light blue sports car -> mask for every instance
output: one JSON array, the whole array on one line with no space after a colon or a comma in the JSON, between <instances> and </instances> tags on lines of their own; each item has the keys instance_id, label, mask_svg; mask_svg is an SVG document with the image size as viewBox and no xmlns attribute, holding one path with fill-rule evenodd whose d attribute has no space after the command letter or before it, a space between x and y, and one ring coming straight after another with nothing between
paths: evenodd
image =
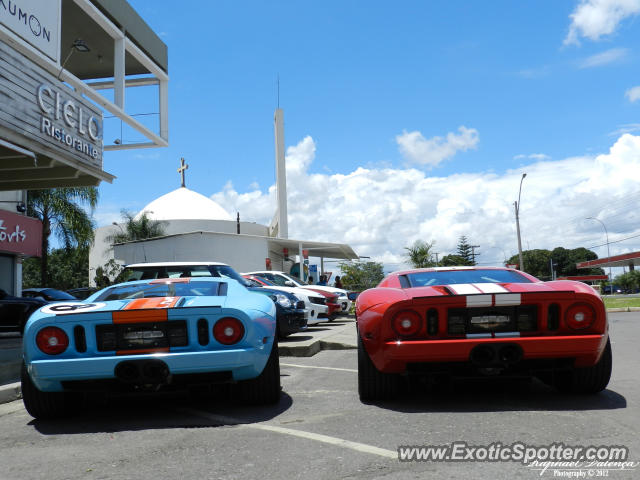
<instances>
[{"instance_id":1,"label":"light blue sports car","mask_svg":"<svg viewBox=\"0 0 640 480\"><path fill-rule=\"evenodd\" d=\"M23 341L22 395L26 410L35 418L49 418L63 415L69 411L78 395L90 391L150 391L235 382L238 395L247 403L262 404L278 402L280 392L279 364L276 333L276 310L271 298L250 291L232 278L178 278L121 283L100 291L83 301L54 303L41 308L34 313L26 324Z\"/></svg>"}]
</instances>

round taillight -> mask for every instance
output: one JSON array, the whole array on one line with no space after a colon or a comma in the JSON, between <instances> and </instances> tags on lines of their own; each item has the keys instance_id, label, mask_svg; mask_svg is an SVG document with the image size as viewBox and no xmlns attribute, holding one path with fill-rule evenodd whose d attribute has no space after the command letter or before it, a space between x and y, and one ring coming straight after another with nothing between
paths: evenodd
<instances>
[{"instance_id":1,"label":"round taillight","mask_svg":"<svg viewBox=\"0 0 640 480\"><path fill-rule=\"evenodd\" d=\"M392 323L393 328L395 332L404 337L413 336L421 329L422 323L421 317L415 311L401 311L394 316Z\"/></svg>"},{"instance_id":2,"label":"round taillight","mask_svg":"<svg viewBox=\"0 0 640 480\"><path fill-rule=\"evenodd\" d=\"M582 303L580 304L574 304L566 311L565 318L567 325L572 329L576 330L589 328L595 322L595 311L590 305Z\"/></svg>"},{"instance_id":3,"label":"round taillight","mask_svg":"<svg viewBox=\"0 0 640 480\"><path fill-rule=\"evenodd\" d=\"M240 341L244 335L244 326L238 319L230 317L220 319L216 322L213 328L213 334L215 339L220 343L226 345L234 344Z\"/></svg>"},{"instance_id":4,"label":"round taillight","mask_svg":"<svg viewBox=\"0 0 640 480\"><path fill-rule=\"evenodd\" d=\"M38 332L36 336L36 343L39 349L44 353L50 355L56 355L65 351L69 344L69 339L66 333L61 329L57 327L45 327Z\"/></svg>"}]
</instances>

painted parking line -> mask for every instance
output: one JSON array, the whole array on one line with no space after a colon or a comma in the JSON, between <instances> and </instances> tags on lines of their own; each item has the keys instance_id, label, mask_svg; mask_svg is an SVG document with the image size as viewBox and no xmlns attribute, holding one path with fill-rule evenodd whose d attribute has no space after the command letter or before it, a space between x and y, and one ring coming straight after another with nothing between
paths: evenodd
<instances>
[{"instance_id":1,"label":"painted parking line","mask_svg":"<svg viewBox=\"0 0 640 480\"><path fill-rule=\"evenodd\" d=\"M280 363L281 366L294 367L301 368L322 369L326 370L341 371L356 373L357 373L357 369L351 369L331 367L314 366L310 365L304 365L284 363Z\"/></svg>"},{"instance_id":2,"label":"painted parking line","mask_svg":"<svg viewBox=\"0 0 640 480\"><path fill-rule=\"evenodd\" d=\"M234 425L241 428L246 428L293 436L345 448L364 453L371 454L386 458L397 460L398 456L397 452L361 443L330 436L272 425L265 423L244 423L242 420L224 416L212 414L204 411L186 408L178 408L182 412L211 420L217 423L224 423Z\"/></svg>"}]
</instances>

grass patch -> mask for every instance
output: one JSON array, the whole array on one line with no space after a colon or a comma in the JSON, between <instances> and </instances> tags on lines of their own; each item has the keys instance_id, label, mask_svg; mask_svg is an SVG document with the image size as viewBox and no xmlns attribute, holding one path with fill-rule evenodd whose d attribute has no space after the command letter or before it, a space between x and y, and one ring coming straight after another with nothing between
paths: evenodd
<instances>
[{"instance_id":1,"label":"grass patch","mask_svg":"<svg viewBox=\"0 0 640 480\"><path fill-rule=\"evenodd\" d=\"M640 298L609 298L605 295L603 298L606 308L617 308L636 307L640 307Z\"/></svg>"}]
</instances>

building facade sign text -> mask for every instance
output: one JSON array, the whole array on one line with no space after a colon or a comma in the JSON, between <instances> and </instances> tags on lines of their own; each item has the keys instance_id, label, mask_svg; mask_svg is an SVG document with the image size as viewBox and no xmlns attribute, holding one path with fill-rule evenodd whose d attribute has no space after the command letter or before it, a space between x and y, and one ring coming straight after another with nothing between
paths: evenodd
<instances>
[{"instance_id":1,"label":"building facade sign text","mask_svg":"<svg viewBox=\"0 0 640 480\"><path fill-rule=\"evenodd\" d=\"M60 41L59 36L61 19L61 0L0 0L0 23L53 60L58 62L59 58Z\"/></svg>"},{"instance_id":2,"label":"building facade sign text","mask_svg":"<svg viewBox=\"0 0 640 480\"><path fill-rule=\"evenodd\" d=\"M0 252L7 252L30 256L41 256L42 231L42 223L37 219L20 215L4 210L0 210Z\"/></svg>"}]
</instances>

